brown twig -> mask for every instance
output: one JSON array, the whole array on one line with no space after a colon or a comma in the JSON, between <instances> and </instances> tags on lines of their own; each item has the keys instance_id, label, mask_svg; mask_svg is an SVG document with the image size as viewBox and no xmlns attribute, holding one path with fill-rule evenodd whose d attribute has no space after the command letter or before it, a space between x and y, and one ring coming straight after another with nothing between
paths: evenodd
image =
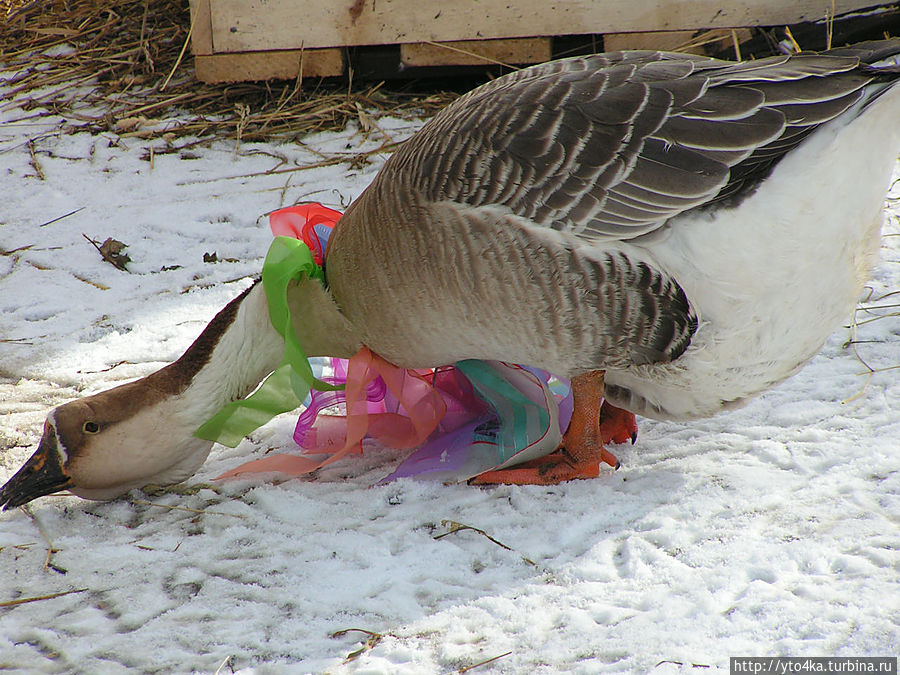
<instances>
[{"instance_id":1,"label":"brown twig","mask_svg":"<svg viewBox=\"0 0 900 675\"><path fill-rule=\"evenodd\" d=\"M799 53L799 52L803 51L801 47L797 41L794 37L789 27L785 25L784 31L794 50Z\"/></svg>"},{"instance_id":2,"label":"brown twig","mask_svg":"<svg viewBox=\"0 0 900 675\"><path fill-rule=\"evenodd\" d=\"M73 277L77 280L94 287L100 290L109 290L110 287L98 282L96 282L80 275L73 273L71 273Z\"/></svg>"},{"instance_id":3,"label":"brown twig","mask_svg":"<svg viewBox=\"0 0 900 675\"><path fill-rule=\"evenodd\" d=\"M860 326L887 318L900 316L900 312L891 312L883 314L877 314L870 318L860 321L857 317L860 311L874 314L873 310L883 310L898 307L896 303L877 304L886 299L899 293L900 290L886 292L879 296L875 296L875 290L869 286L867 295L856 307L849 326L850 336L843 344L843 348L851 348L855 356L866 370L858 374L866 377L859 391L848 398L841 401L842 404L847 404L865 395L867 389L875 374L892 370L900 369L900 364L878 368L874 368L867 363L858 350L858 345L867 342L856 338L857 330Z\"/></svg>"},{"instance_id":4,"label":"brown twig","mask_svg":"<svg viewBox=\"0 0 900 675\"><path fill-rule=\"evenodd\" d=\"M34 244L30 245L26 245L18 247L14 249L6 250L0 249L0 256L9 256L21 252L26 251L34 247Z\"/></svg>"},{"instance_id":5,"label":"brown twig","mask_svg":"<svg viewBox=\"0 0 900 675\"><path fill-rule=\"evenodd\" d=\"M35 151L34 141L30 138L27 142L27 146L30 154L30 163L38 178L43 181L45 180L45 176L37 159Z\"/></svg>"},{"instance_id":6,"label":"brown twig","mask_svg":"<svg viewBox=\"0 0 900 675\"><path fill-rule=\"evenodd\" d=\"M735 53L735 60L739 62L742 61L741 49L740 48L740 43L736 29L731 29L731 34L733 46Z\"/></svg>"},{"instance_id":7,"label":"brown twig","mask_svg":"<svg viewBox=\"0 0 900 675\"><path fill-rule=\"evenodd\" d=\"M365 642L360 648L349 653L344 660L345 664L357 658L362 654L372 649L384 638L386 634L378 633L364 629L354 628L350 628L337 631L331 634L330 638L336 638L341 637L350 632L360 632L368 636Z\"/></svg>"},{"instance_id":8,"label":"brown twig","mask_svg":"<svg viewBox=\"0 0 900 675\"><path fill-rule=\"evenodd\" d=\"M43 569L52 569L61 574L66 574L67 570L57 566L52 562L52 557L54 553L59 552L60 549L55 548L52 542L43 527L40 521L27 505L19 507L33 522L47 545L47 554L43 565Z\"/></svg>"},{"instance_id":9,"label":"brown twig","mask_svg":"<svg viewBox=\"0 0 900 675\"><path fill-rule=\"evenodd\" d=\"M451 534L454 534L460 531L469 530L473 531L483 536L493 543L511 552L516 552L514 549L501 542L490 535L482 529L471 526L452 520L441 520L442 526L450 528L447 532L434 536L433 539L438 540ZM537 566L535 562L520 554L520 555L525 562L533 566Z\"/></svg>"},{"instance_id":10,"label":"brown twig","mask_svg":"<svg viewBox=\"0 0 900 675\"><path fill-rule=\"evenodd\" d=\"M351 155L342 155L332 156L319 162L293 167L226 176L182 181L177 185L188 185L210 183L225 180L235 180L283 174L309 170L331 166L339 164L356 162L375 154L386 152L400 144L396 143L385 143L378 147L367 151L358 152Z\"/></svg>"},{"instance_id":11,"label":"brown twig","mask_svg":"<svg viewBox=\"0 0 900 675\"><path fill-rule=\"evenodd\" d=\"M502 658L504 658L512 654L514 651L509 651L504 653L490 658L475 664L458 669L456 672L461 675L470 671L474 669L494 662Z\"/></svg>"},{"instance_id":12,"label":"brown twig","mask_svg":"<svg viewBox=\"0 0 900 675\"><path fill-rule=\"evenodd\" d=\"M195 509L187 507L161 504L139 499L133 499L132 503L164 508L172 510L178 510L198 514L203 514L218 515L242 519L246 519L246 516L238 514L232 514L221 512L202 509Z\"/></svg>"},{"instance_id":13,"label":"brown twig","mask_svg":"<svg viewBox=\"0 0 900 675\"><path fill-rule=\"evenodd\" d=\"M13 600L0 602L0 607L11 607L23 604L56 598L71 594L85 592L90 589L85 588L81 588L38 596L20 598Z\"/></svg>"},{"instance_id":14,"label":"brown twig","mask_svg":"<svg viewBox=\"0 0 900 675\"><path fill-rule=\"evenodd\" d=\"M125 360L121 360L105 368L99 370L89 371L79 370L78 373L83 374L94 374L108 372L122 365L135 365L133 362Z\"/></svg>"},{"instance_id":15,"label":"brown twig","mask_svg":"<svg viewBox=\"0 0 900 675\"><path fill-rule=\"evenodd\" d=\"M430 41L426 40L421 43L462 54L486 62L502 66L512 70L521 70L519 68L504 62L490 57L445 43Z\"/></svg>"},{"instance_id":16,"label":"brown twig","mask_svg":"<svg viewBox=\"0 0 900 675\"><path fill-rule=\"evenodd\" d=\"M233 655L228 655L222 662L216 670L213 675L219 675L227 665L229 667L232 673L235 673L234 668L232 664Z\"/></svg>"},{"instance_id":17,"label":"brown twig","mask_svg":"<svg viewBox=\"0 0 900 675\"><path fill-rule=\"evenodd\" d=\"M174 63L170 72L160 88L160 91L164 91L171 80L174 74L181 62L188 46L194 29L194 17L192 17L187 34L185 38L184 43Z\"/></svg>"},{"instance_id":18,"label":"brown twig","mask_svg":"<svg viewBox=\"0 0 900 675\"><path fill-rule=\"evenodd\" d=\"M671 660L664 660L657 662L655 669L662 665L668 664L672 664L680 666L690 665L693 668L710 668L711 666L707 664L703 664L695 663L685 664L684 662Z\"/></svg>"},{"instance_id":19,"label":"brown twig","mask_svg":"<svg viewBox=\"0 0 900 675\"><path fill-rule=\"evenodd\" d=\"M832 0L830 11L826 10L825 18L826 22L826 49L830 50L832 47L834 28L834 21L836 12L835 9L835 2Z\"/></svg>"},{"instance_id":20,"label":"brown twig","mask_svg":"<svg viewBox=\"0 0 900 675\"><path fill-rule=\"evenodd\" d=\"M87 207L81 207L70 212L52 219L41 224L39 227L44 227L59 221L63 219L73 215L81 211Z\"/></svg>"}]
</instances>

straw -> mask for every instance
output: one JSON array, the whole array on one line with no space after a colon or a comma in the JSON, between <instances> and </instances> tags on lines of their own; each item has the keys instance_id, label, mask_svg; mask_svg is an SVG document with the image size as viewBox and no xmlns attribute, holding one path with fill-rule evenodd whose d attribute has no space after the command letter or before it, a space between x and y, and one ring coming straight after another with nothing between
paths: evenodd
<instances>
[{"instance_id":1,"label":"straw","mask_svg":"<svg viewBox=\"0 0 900 675\"><path fill-rule=\"evenodd\" d=\"M238 131L242 143L278 140L298 140L312 132L343 129L349 121L359 122L361 109L369 119L389 115L407 118L431 116L458 95L454 92L414 92L399 84L394 92L379 83L351 84L309 78L287 82L207 84L195 80L192 59L184 52L192 29L188 4L182 0L118 0L111 3L94 0L53 0L38 2L0 0L0 62L8 74L0 110L20 110L30 118L60 116L63 131L116 132L119 120L152 115L137 132L144 138L164 138L169 147L155 147L154 153L175 152L204 140L219 138L234 139Z\"/></svg>"}]
</instances>

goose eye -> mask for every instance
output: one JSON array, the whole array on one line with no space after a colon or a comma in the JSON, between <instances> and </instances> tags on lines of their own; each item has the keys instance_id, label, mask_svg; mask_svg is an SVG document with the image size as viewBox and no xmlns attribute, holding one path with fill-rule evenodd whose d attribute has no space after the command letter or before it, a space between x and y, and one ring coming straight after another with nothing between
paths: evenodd
<instances>
[{"instance_id":1,"label":"goose eye","mask_svg":"<svg viewBox=\"0 0 900 675\"><path fill-rule=\"evenodd\" d=\"M90 434L94 434L98 433L100 429L100 425L96 422L92 421L88 421L83 424L83 432Z\"/></svg>"}]
</instances>

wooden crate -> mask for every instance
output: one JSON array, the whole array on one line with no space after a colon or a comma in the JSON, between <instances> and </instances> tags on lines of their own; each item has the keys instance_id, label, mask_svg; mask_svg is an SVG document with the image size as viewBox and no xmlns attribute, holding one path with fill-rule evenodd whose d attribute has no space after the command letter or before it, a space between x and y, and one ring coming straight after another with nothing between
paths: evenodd
<instances>
[{"instance_id":1,"label":"wooden crate","mask_svg":"<svg viewBox=\"0 0 900 675\"><path fill-rule=\"evenodd\" d=\"M877 4L871 0L651 0L351 0L191 0L192 44L198 79L208 82L335 76L346 72L346 48L377 45L399 47L398 70L421 66L491 64L524 65L550 59L552 36L602 35L605 49L650 48L674 49L692 41L700 31L719 31L711 39L736 42L745 36L732 30L756 26L778 26L821 19L832 13L840 15Z\"/></svg>"}]
</instances>

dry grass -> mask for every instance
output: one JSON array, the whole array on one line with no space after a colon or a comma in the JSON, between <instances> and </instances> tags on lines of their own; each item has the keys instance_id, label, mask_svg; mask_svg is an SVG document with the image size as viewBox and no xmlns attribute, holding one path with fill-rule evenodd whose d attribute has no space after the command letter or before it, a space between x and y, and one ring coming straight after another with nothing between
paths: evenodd
<instances>
[{"instance_id":1,"label":"dry grass","mask_svg":"<svg viewBox=\"0 0 900 675\"><path fill-rule=\"evenodd\" d=\"M37 596L29 597L24 597L2 602L0 602L0 608L5 608L17 606L23 604L56 598L72 594L86 592L88 588L82 588L80 589L76 589Z\"/></svg>"},{"instance_id":2,"label":"dry grass","mask_svg":"<svg viewBox=\"0 0 900 675\"><path fill-rule=\"evenodd\" d=\"M242 83L230 85L208 85L195 80L189 52L180 58L187 43L190 19L187 0L0 0L0 64L15 75L3 82L9 90L0 108L19 108L32 116L61 115L68 131L128 131L147 138L157 135L172 143L186 144L208 139L239 136L241 141L289 140L316 131L342 128L351 120L359 120L362 114L431 115L455 97L456 93L415 93L388 90L380 85L352 88L340 82L270 83Z\"/></svg>"}]
</instances>

